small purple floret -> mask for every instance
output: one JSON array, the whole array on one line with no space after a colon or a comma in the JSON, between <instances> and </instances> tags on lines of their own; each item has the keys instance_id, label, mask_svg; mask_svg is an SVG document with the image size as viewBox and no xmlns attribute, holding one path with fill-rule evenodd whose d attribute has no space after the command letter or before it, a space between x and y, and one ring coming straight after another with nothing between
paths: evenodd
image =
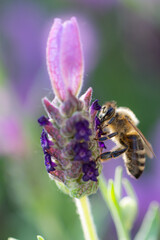
<instances>
[{"instance_id":1,"label":"small purple floret","mask_svg":"<svg viewBox=\"0 0 160 240\"><path fill-rule=\"evenodd\" d=\"M88 146L87 142L79 142L75 144L73 149L75 153L75 155L74 160L77 161L89 162L91 156L91 152L88 148Z\"/></svg>"},{"instance_id":2,"label":"small purple floret","mask_svg":"<svg viewBox=\"0 0 160 240\"><path fill-rule=\"evenodd\" d=\"M101 123L98 117L96 115L95 120L95 126L96 130L97 130Z\"/></svg>"},{"instance_id":3,"label":"small purple floret","mask_svg":"<svg viewBox=\"0 0 160 240\"><path fill-rule=\"evenodd\" d=\"M90 128L89 127L89 122L85 119L83 120L82 120L78 122L75 124L76 132L75 136L77 140L82 140L83 138L86 142L87 141L89 140L89 136L93 135L92 134L92 132Z\"/></svg>"},{"instance_id":4,"label":"small purple floret","mask_svg":"<svg viewBox=\"0 0 160 240\"><path fill-rule=\"evenodd\" d=\"M46 166L50 165L51 161L51 157L47 152L45 155L45 166Z\"/></svg>"},{"instance_id":5,"label":"small purple floret","mask_svg":"<svg viewBox=\"0 0 160 240\"><path fill-rule=\"evenodd\" d=\"M44 128L42 131L40 141L41 139L41 146L43 150L44 152L46 148L47 149L49 146L49 144L47 134L44 130Z\"/></svg>"},{"instance_id":6,"label":"small purple floret","mask_svg":"<svg viewBox=\"0 0 160 240\"><path fill-rule=\"evenodd\" d=\"M98 143L100 148L105 148L106 150L106 147L104 143L105 142L100 142Z\"/></svg>"},{"instance_id":7,"label":"small purple floret","mask_svg":"<svg viewBox=\"0 0 160 240\"><path fill-rule=\"evenodd\" d=\"M48 172L53 171L55 170L56 164L51 161L51 157L49 153L47 153L47 149L49 149L52 144L53 146L53 144L48 138L47 134L44 130L43 128L41 135L41 144L44 154L45 158L45 162L46 168Z\"/></svg>"},{"instance_id":8,"label":"small purple floret","mask_svg":"<svg viewBox=\"0 0 160 240\"><path fill-rule=\"evenodd\" d=\"M51 156L50 155L46 153L45 156L45 162L46 168L48 172L54 171L56 166L58 166L53 162L51 160Z\"/></svg>"},{"instance_id":9,"label":"small purple floret","mask_svg":"<svg viewBox=\"0 0 160 240\"><path fill-rule=\"evenodd\" d=\"M84 174L83 179L82 177L83 181L87 181L91 180L93 181L97 181L97 176L99 176L98 169L96 167L96 163L93 161L91 161L88 163L83 164L82 169L82 170Z\"/></svg>"},{"instance_id":10,"label":"small purple floret","mask_svg":"<svg viewBox=\"0 0 160 240\"><path fill-rule=\"evenodd\" d=\"M38 119L38 124L39 122L40 126L44 126L50 124L50 123L48 119L49 118L44 117L46 116L42 116Z\"/></svg>"},{"instance_id":11,"label":"small purple floret","mask_svg":"<svg viewBox=\"0 0 160 240\"><path fill-rule=\"evenodd\" d=\"M45 150L49 148L51 144L52 146L53 144L48 138L47 134L44 129L42 131L40 141L41 139L41 146L44 152L45 152Z\"/></svg>"},{"instance_id":12,"label":"small purple floret","mask_svg":"<svg viewBox=\"0 0 160 240\"><path fill-rule=\"evenodd\" d=\"M98 104L98 100L96 100L92 103L91 107L94 111L95 110L99 111L101 108L102 107Z\"/></svg>"},{"instance_id":13,"label":"small purple floret","mask_svg":"<svg viewBox=\"0 0 160 240\"><path fill-rule=\"evenodd\" d=\"M103 132L102 131L100 127L99 127L101 123L98 117L96 115L95 120L95 129L98 130L98 138L100 138ZM104 143L105 142L98 142L100 148L105 148L106 150L106 147Z\"/></svg>"}]
</instances>

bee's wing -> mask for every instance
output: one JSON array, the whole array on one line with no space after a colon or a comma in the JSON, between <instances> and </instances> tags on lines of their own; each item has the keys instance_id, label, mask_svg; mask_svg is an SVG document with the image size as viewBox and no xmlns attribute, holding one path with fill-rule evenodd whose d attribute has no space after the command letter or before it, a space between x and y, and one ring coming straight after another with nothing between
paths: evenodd
<instances>
[{"instance_id":1,"label":"bee's wing","mask_svg":"<svg viewBox=\"0 0 160 240\"><path fill-rule=\"evenodd\" d=\"M146 153L147 154L149 158L153 158L153 155L156 159L156 157L154 153L151 145L144 136L142 132L127 118L126 117L127 120L132 126L140 136L144 142L145 143L145 147Z\"/></svg>"}]
</instances>

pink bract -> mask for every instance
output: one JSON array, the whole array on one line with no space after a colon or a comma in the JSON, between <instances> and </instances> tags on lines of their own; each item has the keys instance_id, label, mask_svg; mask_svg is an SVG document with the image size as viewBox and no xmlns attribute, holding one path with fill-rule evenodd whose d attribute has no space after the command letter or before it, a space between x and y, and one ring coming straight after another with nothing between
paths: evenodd
<instances>
[{"instance_id":1,"label":"pink bract","mask_svg":"<svg viewBox=\"0 0 160 240\"><path fill-rule=\"evenodd\" d=\"M84 68L83 54L82 50L80 37L77 22L75 17L72 17L71 19L62 23L61 19L55 19L48 38L47 47L46 54L47 52L47 65L50 78L53 90L55 94L62 102L66 100L68 95L68 90L70 89L73 95L77 96L80 91L82 85Z\"/></svg>"}]
</instances>

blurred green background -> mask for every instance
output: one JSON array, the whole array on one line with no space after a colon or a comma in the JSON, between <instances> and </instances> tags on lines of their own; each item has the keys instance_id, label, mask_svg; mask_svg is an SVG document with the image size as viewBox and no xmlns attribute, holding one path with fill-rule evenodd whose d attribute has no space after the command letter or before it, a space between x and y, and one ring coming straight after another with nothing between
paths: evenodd
<instances>
[{"instance_id":1,"label":"blurred green background","mask_svg":"<svg viewBox=\"0 0 160 240\"><path fill-rule=\"evenodd\" d=\"M73 201L58 190L54 182L49 179L44 165L43 154L40 144L41 129L37 123L37 118L45 113L41 103L41 98L46 96L52 101L53 95L45 61L45 52L47 37L54 18L59 17L64 20L73 16L77 17L81 32L85 58L85 71L82 93L90 86L94 87L93 100L98 99L102 105L105 101L116 100L119 106L126 106L132 109L140 121L139 127L152 144L157 159L147 159L146 168L141 178L137 181L127 176L124 169L124 175L130 180L134 187L139 201L139 214L132 233L134 235L138 229L150 202L154 200L160 202L159 172L160 166L160 149L159 145L160 133L160 16L160 1L129 0L50 0L8 1L1 0L0 5L0 239L5 240L10 236L23 240L35 240L37 234L41 234L47 240L69 240L73 239L82 240L83 234ZM90 197L94 217L100 239L106 240L113 240L117 239L112 220L103 200L99 192ZM114 170L117 165L123 165L123 160L119 159L104 163L103 171L106 179L114 176Z\"/></svg>"}]
</instances>

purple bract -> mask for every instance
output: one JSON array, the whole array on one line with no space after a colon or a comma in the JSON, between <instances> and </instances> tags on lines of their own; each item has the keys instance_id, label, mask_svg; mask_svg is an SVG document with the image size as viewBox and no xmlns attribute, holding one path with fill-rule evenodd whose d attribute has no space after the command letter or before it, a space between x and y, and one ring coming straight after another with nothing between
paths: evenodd
<instances>
[{"instance_id":1,"label":"purple bract","mask_svg":"<svg viewBox=\"0 0 160 240\"><path fill-rule=\"evenodd\" d=\"M40 126L44 126L48 124L49 124L48 118L44 117L46 116L41 116L38 120L38 124L39 122Z\"/></svg>"}]
</instances>

